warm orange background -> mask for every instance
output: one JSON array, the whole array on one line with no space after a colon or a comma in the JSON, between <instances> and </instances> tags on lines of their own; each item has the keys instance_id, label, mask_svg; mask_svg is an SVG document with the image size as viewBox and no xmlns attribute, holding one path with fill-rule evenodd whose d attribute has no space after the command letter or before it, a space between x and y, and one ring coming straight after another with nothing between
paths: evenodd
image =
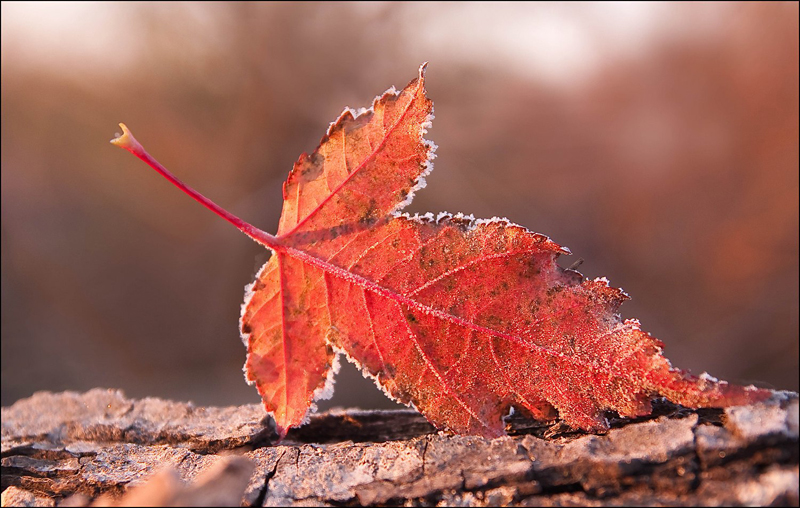
<instances>
[{"instance_id":1,"label":"warm orange background","mask_svg":"<svg viewBox=\"0 0 800 508\"><path fill-rule=\"evenodd\" d=\"M428 137L439 145L435 169L410 211L465 211L479 217L504 216L571 248L587 277L605 276L634 297L621 310L665 343L672 364L735 382L798 390L798 3L738 4L664 4L623 6L556 4L240 4L95 4L61 7L47 19L25 4L2 4L2 405L37 391L119 386L132 396L151 395L221 405L258 401L256 391L244 383L241 368L246 354L236 331L243 288L268 256L258 246L169 185L137 159L107 143L123 120L158 160L216 202L267 231L275 231L281 204L281 183L301 151L311 151L344 106L362 107L391 85L404 86L428 59L428 87L437 115ZM351 369L344 369L332 405L391 406L390 402ZM113 29L88 15L87 8L116 17Z\"/></svg>"}]
</instances>

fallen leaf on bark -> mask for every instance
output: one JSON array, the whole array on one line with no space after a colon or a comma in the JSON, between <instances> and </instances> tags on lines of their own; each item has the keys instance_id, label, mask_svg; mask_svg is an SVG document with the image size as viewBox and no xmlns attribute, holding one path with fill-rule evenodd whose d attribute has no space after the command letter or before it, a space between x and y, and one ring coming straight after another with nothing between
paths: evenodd
<instances>
[{"instance_id":1,"label":"fallen leaf on bark","mask_svg":"<svg viewBox=\"0 0 800 508\"><path fill-rule=\"evenodd\" d=\"M558 416L573 427L593 431L608 430L605 409L630 417L648 415L655 395L689 407L742 405L769 397L769 391L731 385L704 374L697 378L672 367L661 353L663 344L640 329L638 320L621 320L617 309L628 296L602 278L589 281L576 271L559 267L557 257L570 251L544 236L502 219L479 220L459 214L412 216L399 212L424 185L424 176L431 170L434 145L423 139L434 109L424 90L424 64L418 77L399 92L392 89L376 98L371 108L357 113L347 108L331 126L314 153L300 156L283 187L283 209L277 234L273 236L235 217L178 180L144 150L123 124L123 134L111 141L141 158L177 186L274 253L247 288L240 321L241 334L247 347L246 379L255 385L282 438L289 428L301 425L317 399L330 395L340 352L346 355L390 397L418 409L433 425L459 433L493 437L505 434L502 418L512 407L542 420Z\"/></svg>"}]
</instances>

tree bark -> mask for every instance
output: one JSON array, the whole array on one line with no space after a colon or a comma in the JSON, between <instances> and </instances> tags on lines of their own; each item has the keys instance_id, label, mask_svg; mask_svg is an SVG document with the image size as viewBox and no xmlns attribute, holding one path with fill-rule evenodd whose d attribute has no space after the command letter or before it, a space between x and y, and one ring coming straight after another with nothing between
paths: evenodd
<instances>
[{"instance_id":1,"label":"tree bark","mask_svg":"<svg viewBox=\"0 0 800 508\"><path fill-rule=\"evenodd\" d=\"M2 410L2 505L192 505L421 505L661 505L798 505L798 394L778 391L767 402L745 407L693 410L656 400L653 415L635 420L612 418L612 430L603 436L576 432L558 423L546 424L511 416L507 422L509 438L487 439L438 433L413 410L385 411L339 410L312 416L309 425L291 431L283 442L276 444L273 427L260 405L218 408L148 398L132 401L116 390L95 389L85 393L38 393Z\"/></svg>"}]
</instances>

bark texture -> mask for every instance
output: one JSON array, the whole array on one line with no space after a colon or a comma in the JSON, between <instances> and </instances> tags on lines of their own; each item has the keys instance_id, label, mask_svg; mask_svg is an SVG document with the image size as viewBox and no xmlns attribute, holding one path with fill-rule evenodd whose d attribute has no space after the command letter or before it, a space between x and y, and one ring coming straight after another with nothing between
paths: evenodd
<instances>
[{"instance_id":1,"label":"bark texture","mask_svg":"<svg viewBox=\"0 0 800 508\"><path fill-rule=\"evenodd\" d=\"M274 443L274 428L259 405L216 408L150 398L132 401L117 390L95 389L85 393L38 393L2 410L2 504L31 506L242 505L251 506L448 505L471 506L506 505L798 505L798 395L779 391L765 403L722 410L691 410L659 401L652 416L635 420L612 419L612 430L604 435L578 433L558 423L549 425L512 416L507 423L510 436L491 440L438 433L413 410L389 411L340 410L313 416L309 425L290 431L284 442Z\"/></svg>"}]
</instances>

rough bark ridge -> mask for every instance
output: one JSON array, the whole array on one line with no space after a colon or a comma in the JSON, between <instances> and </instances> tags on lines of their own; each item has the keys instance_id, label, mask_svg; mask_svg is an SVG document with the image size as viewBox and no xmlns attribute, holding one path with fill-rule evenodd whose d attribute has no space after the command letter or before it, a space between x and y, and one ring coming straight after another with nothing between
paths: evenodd
<instances>
[{"instance_id":1,"label":"rough bark ridge","mask_svg":"<svg viewBox=\"0 0 800 508\"><path fill-rule=\"evenodd\" d=\"M415 411L335 411L313 416L310 425L291 431L280 445L273 444L274 430L259 405L209 409L152 398L129 400L120 391L95 389L83 394L41 392L2 410L2 505L136 505L140 504L183 505L426 505L484 506L488 505L657 504L682 505L798 505L798 394L778 391L765 403L722 410L691 410L659 401L651 418L633 420L612 419L612 430L606 435L577 434L559 424L547 425L516 417L508 419L510 437L487 439L439 434Z\"/></svg>"}]
</instances>

